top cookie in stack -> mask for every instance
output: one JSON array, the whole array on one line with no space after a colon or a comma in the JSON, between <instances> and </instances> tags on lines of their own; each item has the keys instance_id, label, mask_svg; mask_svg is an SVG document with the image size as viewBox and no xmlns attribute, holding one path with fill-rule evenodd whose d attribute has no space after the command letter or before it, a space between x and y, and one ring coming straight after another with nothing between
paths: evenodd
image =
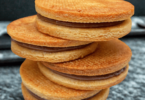
<instances>
[{"instance_id":1,"label":"top cookie in stack","mask_svg":"<svg viewBox=\"0 0 145 100\"><path fill-rule=\"evenodd\" d=\"M36 10L38 14L38 16L36 22L36 26L38 30L44 33L49 35L66 39L74 40L87 41L105 41L110 40L116 38L120 38L124 36L130 32L131 28L131 21L130 17L134 14L134 6L128 2L121 0L81 0L81 2L77 0L36 0L35 3Z\"/></svg>"}]
</instances>

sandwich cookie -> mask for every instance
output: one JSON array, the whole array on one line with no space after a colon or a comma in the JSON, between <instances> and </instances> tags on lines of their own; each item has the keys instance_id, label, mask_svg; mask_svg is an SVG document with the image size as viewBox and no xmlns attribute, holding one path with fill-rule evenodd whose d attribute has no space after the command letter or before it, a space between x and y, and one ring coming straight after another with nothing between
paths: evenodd
<instances>
[{"instance_id":1,"label":"sandwich cookie","mask_svg":"<svg viewBox=\"0 0 145 100\"><path fill-rule=\"evenodd\" d=\"M117 39L109 41L105 42L99 42L98 47L95 52L81 59L76 60L63 63L51 64L53 63L43 62L39 62L38 65L40 70L47 78L56 83L64 86L76 89L85 90L87 90L104 89L120 83L120 82L124 80L128 72L128 64L131 58L132 53L131 52L130 48L124 43L121 41Z\"/></svg>"},{"instance_id":2,"label":"sandwich cookie","mask_svg":"<svg viewBox=\"0 0 145 100\"><path fill-rule=\"evenodd\" d=\"M66 39L74 40L89 41L107 41L116 38L120 38L124 36L130 32L131 28L131 21L130 17L134 14L134 6L128 2L123 0L106 0L100 1L102 0L94 0L96 1L90 0L84 0L80 2L81 1L75 0L52 0L54 1L48 0L35 0L35 6L37 13L36 26L38 30L44 33L49 35Z\"/></svg>"},{"instance_id":3,"label":"sandwich cookie","mask_svg":"<svg viewBox=\"0 0 145 100\"><path fill-rule=\"evenodd\" d=\"M108 89L104 91L96 90L77 90L69 88L56 84L52 82L43 75L40 71L37 65L37 62L28 60L26 59L21 66L20 70L20 74L22 79L22 91L25 99L28 100L33 100L33 99L30 98L35 98L34 100L38 97L38 98L43 98L42 100L75 100L79 100L88 98L96 95L101 93L102 98L106 98L108 95L109 91ZM38 99L40 100L42 99Z\"/></svg>"},{"instance_id":4,"label":"sandwich cookie","mask_svg":"<svg viewBox=\"0 0 145 100\"><path fill-rule=\"evenodd\" d=\"M26 100L47 100L40 97L33 93L29 90L22 84L21 86L23 95L25 99ZM109 94L109 88L107 89L102 90L95 95L91 97L84 99L81 100L106 100ZM59 98L59 100L60 100L60 99Z\"/></svg>"},{"instance_id":5,"label":"sandwich cookie","mask_svg":"<svg viewBox=\"0 0 145 100\"><path fill-rule=\"evenodd\" d=\"M35 26L35 22L36 16L29 16L31 17L27 17L16 20L9 24L7 28L8 34L11 36L12 40L11 44L11 48L13 52L21 57L36 61L43 61L56 63L57 62L63 62L73 60L84 57L85 56L93 52L94 52L97 47L98 43L94 43L85 41L86 42L67 40L61 39L49 36L50 35L43 34L37 30L37 29Z\"/></svg>"}]
</instances>

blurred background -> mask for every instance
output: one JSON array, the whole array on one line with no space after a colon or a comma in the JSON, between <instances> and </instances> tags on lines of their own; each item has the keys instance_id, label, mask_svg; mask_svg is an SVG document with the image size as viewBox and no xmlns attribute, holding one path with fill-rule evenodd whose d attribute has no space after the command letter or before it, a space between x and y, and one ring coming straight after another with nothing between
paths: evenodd
<instances>
[{"instance_id":1,"label":"blurred background","mask_svg":"<svg viewBox=\"0 0 145 100\"><path fill-rule=\"evenodd\" d=\"M19 57L11 52L10 48L10 44L11 40L7 33L6 27L11 21L27 16L36 14L34 3L34 0L0 0L0 100L23 100L23 99L20 86L21 82L21 79L19 73L19 68L24 59ZM145 12L145 0L125 0L131 2L135 7L135 13L133 17L132 18L132 29L130 33L126 36L120 39L123 41L128 45L129 45L133 53L132 58L130 62L130 66L129 73L126 79L120 84L116 86L112 87L109 95L108 100L145 100L145 63Z\"/></svg>"}]
</instances>

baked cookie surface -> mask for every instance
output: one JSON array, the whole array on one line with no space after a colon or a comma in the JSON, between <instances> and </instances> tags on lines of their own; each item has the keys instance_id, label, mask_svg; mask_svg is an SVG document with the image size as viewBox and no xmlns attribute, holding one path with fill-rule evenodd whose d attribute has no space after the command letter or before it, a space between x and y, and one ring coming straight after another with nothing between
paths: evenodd
<instances>
[{"instance_id":1,"label":"baked cookie surface","mask_svg":"<svg viewBox=\"0 0 145 100\"><path fill-rule=\"evenodd\" d=\"M19 19L14 21L7 26L7 31L8 33L11 37L13 39L20 42L29 44L42 46L53 47L62 47L75 46L87 44L92 42L77 41L69 40L68 40L57 38L44 34L38 31L35 24L36 16L36 15L33 16L31 16Z\"/></svg>"},{"instance_id":2,"label":"baked cookie surface","mask_svg":"<svg viewBox=\"0 0 145 100\"><path fill-rule=\"evenodd\" d=\"M37 29L43 33L53 36L65 39L73 40L86 41L107 41L116 38L120 38L128 34L131 30L131 21L130 17L134 14L134 6L128 2L123 0L82 0L81 2L76 0L52 0L54 1L48 0L36 0L35 3L36 12L38 13L36 21L36 25Z\"/></svg>"},{"instance_id":3,"label":"baked cookie surface","mask_svg":"<svg viewBox=\"0 0 145 100\"><path fill-rule=\"evenodd\" d=\"M37 62L31 61L29 60L25 60L23 64L21 66L20 70L20 74L22 79L22 83L23 83L25 87L35 94L41 97L41 98L48 99L61 100L59 99L64 100L77 100L87 98L92 96L99 92L101 90L85 91L72 89L56 84L52 82L43 75L40 71L37 65Z\"/></svg>"},{"instance_id":4,"label":"baked cookie surface","mask_svg":"<svg viewBox=\"0 0 145 100\"><path fill-rule=\"evenodd\" d=\"M104 42L99 42L98 46L95 52L81 59L79 59L72 61L62 63L58 63L54 64L46 62L40 62L43 64L47 67L53 70L55 70L59 72L70 74L79 75L91 76L98 75L102 75L112 73L117 71L125 67L129 62L131 58L132 53L129 47L123 42L117 39L115 39L110 41Z\"/></svg>"},{"instance_id":5,"label":"baked cookie surface","mask_svg":"<svg viewBox=\"0 0 145 100\"><path fill-rule=\"evenodd\" d=\"M118 84L124 80L128 72L128 70L129 66L127 65L124 70L120 73L116 72L118 73L110 73L112 74L110 78L109 76L111 75L101 75L96 77L100 77L100 79L95 79L94 77L96 76L80 76L74 75L76 76L72 78L69 74L65 75L67 74L64 75L64 73L59 73L55 71L51 70L39 63L38 64L40 70L43 74L44 75L50 80L56 83L57 84L59 84L67 87L70 88L82 90L100 90L105 89ZM73 76L72 73L71 76Z\"/></svg>"},{"instance_id":6,"label":"baked cookie surface","mask_svg":"<svg viewBox=\"0 0 145 100\"><path fill-rule=\"evenodd\" d=\"M14 53L21 57L29 59L35 61L44 61L53 63L64 62L73 60L77 59L82 58L87 55L95 51L97 47L98 43L93 43L86 46L82 48L71 50L62 51L54 52L45 51L41 50L43 51L40 50L30 49L26 47L24 47L20 45L13 41L11 43L11 49L13 52ZM54 51L53 49L52 51Z\"/></svg>"},{"instance_id":7,"label":"baked cookie surface","mask_svg":"<svg viewBox=\"0 0 145 100\"><path fill-rule=\"evenodd\" d=\"M90 98L86 99L80 99L83 100L106 100L109 94L109 88L107 89L102 90L94 96ZM23 95L25 99L26 100L45 100L47 99L43 99L37 96L37 98L35 94L35 96L31 94L23 84L21 86ZM59 98L59 100L60 100L60 99Z\"/></svg>"},{"instance_id":8,"label":"baked cookie surface","mask_svg":"<svg viewBox=\"0 0 145 100\"><path fill-rule=\"evenodd\" d=\"M74 22L90 23L90 22L94 23L95 22L111 22L128 19L129 18L134 14L134 6L128 2L123 0L81 0L81 2L77 0L40 0L35 0L35 6L37 13L38 13L42 15L49 18L63 21Z\"/></svg>"},{"instance_id":9,"label":"baked cookie surface","mask_svg":"<svg viewBox=\"0 0 145 100\"><path fill-rule=\"evenodd\" d=\"M97 28L93 27L79 28L74 26L72 27L51 23L45 20L40 19L42 18L37 17L36 22L36 26L39 31L46 34L50 34L49 35L57 37L71 40L86 41L106 41L116 38L120 38L128 34L131 30L132 23L130 18L125 20L125 21L120 22L119 24L111 25L107 27L105 25L105 27L103 26L107 23L103 23L101 27L98 26ZM55 22L58 23L58 21ZM82 26L81 24L80 26ZM89 24L88 26L90 26Z\"/></svg>"}]
</instances>

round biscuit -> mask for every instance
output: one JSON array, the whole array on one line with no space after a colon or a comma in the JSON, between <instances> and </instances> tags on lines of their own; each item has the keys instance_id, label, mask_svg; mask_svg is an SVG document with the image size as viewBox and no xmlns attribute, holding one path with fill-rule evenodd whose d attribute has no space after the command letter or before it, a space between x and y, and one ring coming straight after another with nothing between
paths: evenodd
<instances>
[{"instance_id":1,"label":"round biscuit","mask_svg":"<svg viewBox=\"0 0 145 100\"><path fill-rule=\"evenodd\" d=\"M11 38L12 38L17 41L24 43L35 45L41 46L54 47L62 47L77 46L87 44L92 42L84 41L77 41L62 39L50 36L42 33L37 30L35 23L36 19L36 15L32 15L34 16L31 16L23 18L18 19L10 23L7 27L7 31Z\"/></svg>"},{"instance_id":2,"label":"round biscuit","mask_svg":"<svg viewBox=\"0 0 145 100\"><path fill-rule=\"evenodd\" d=\"M43 74L45 76L50 80L55 83L60 85L65 86L69 88L77 89L82 90L100 90L111 87L118 84L124 80L128 72L129 65L128 67L127 65L127 67L124 72L123 72L119 75L118 76L114 76L114 77L102 80L87 81L83 81L69 78L61 75L59 75L50 70L46 67L39 63L38 62L38 66L40 70Z\"/></svg>"},{"instance_id":3,"label":"round biscuit","mask_svg":"<svg viewBox=\"0 0 145 100\"><path fill-rule=\"evenodd\" d=\"M81 99L90 97L94 95L100 91L100 90L87 91L86 89L86 91L71 89L54 83L47 79L40 71L37 65L37 62L28 60L26 59L23 63L20 68L20 73L22 80L22 82L27 89L32 90L30 91L37 95L45 99L56 100L79 100Z\"/></svg>"},{"instance_id":4,"label":"round biscuit","mask_svg":"<svg viewBox=\"0 0 145 100\"><path fill-rule=\"evenodd\" d=\"M129 47L123 42L117 39L116 39L109 41L99 42L98 46L94 53L91 54L81 59L79 59L72 61L61 63L54 63L56 64L45 62L40 62L42 63L47 67L53 70L55 70L59 72L71 74L77 75L92 76L99 75L103 75L115 72L125 67L129 62L131 58L132 54L132 53Z\"/></svg>"},{"instance_id":5,"label":"round biscuit","mask_svg":"<svg viewBox=\"0 0 145 100\"><path fill-rule=\"evenodd\" d=\"M122 20L125 20L131 17L134 13L134 6L130 3L126 1L122 0L80 0L82 1L74 0L35 0L35 6L36 12L44 16L49 18L63 21L74 22L90 23L99 22L110 22Z\"/></svg>"},{"instance_id":6,"label":"round biscuit","mask_svg":"<svg viewBox=\"0 0 145 100\"><path fill-rule=\"evenodd\" d=\"M98 94L94 96L91 98L86 100L106 100L109 94L109 87L108 89L101 90L101 92L97 93ZM26 100L37 100L35 97L31 95L23 84L21 86L23 95L25 99Z\"/></svg>"},{"instance_id":7,"label":"round biscuit","mask_svg":"<svg viewBox=\"0 0 145 100\"><path fill-rule=\"evenodd\" d=\"M54 24L46 22L37 17L36 22L36 26L39 31L46 34L50 34L49 35L57 37L71 40L86 41L106 41L116 38L120 38L128 34L131 30L132 23L130 18L124 21L120 24L113 26L108 27L94 28L76 28L64 26Z\"/></svg>"},{"instance_id":8,"label":"round biscuit","mask_svg":"<svg viewBox=\"0 0 145 100\"><path fill-rule=\"evenodd\" d=\"M60 52L56 52L52 53L43 51L34 50L27 48L23 47L19 45L13 41L11 43L11 49L13 52L14 53L19 56L25 58L35 61L43 61L56 63L60 62L64 62L77 59L82 58L87 55L95 51L97 47L98 43L93 43L83 48L72 50Z\"/></svg>"}]
</instances>

